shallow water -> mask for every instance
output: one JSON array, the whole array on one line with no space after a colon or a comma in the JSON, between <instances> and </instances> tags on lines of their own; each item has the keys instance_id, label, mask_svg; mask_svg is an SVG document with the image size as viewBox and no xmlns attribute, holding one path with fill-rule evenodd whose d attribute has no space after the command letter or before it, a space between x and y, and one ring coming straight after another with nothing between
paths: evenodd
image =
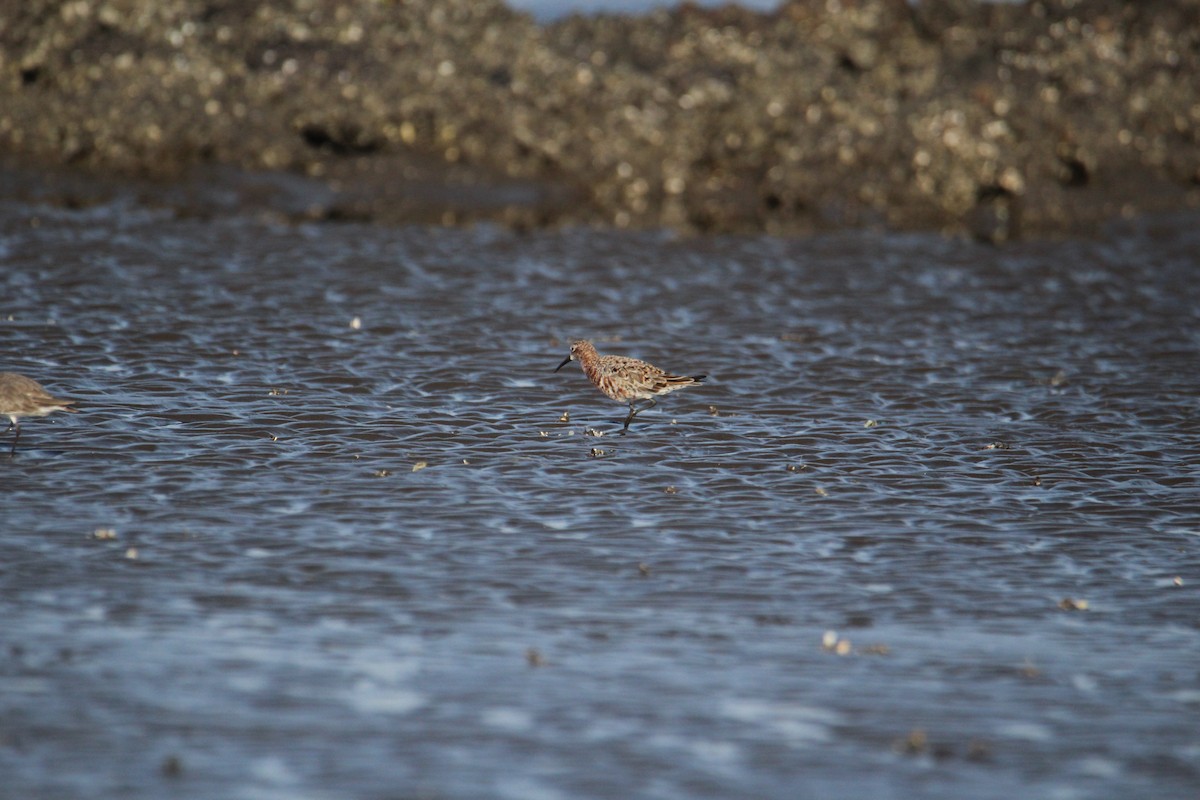
<instances>
[{"instance_id":1,"label":"shallow water","mask_svg":"<svg viewBox=\"0 0 1200 800\"><path fill-rule=\"evenodd\" d=\"M857 232L792 241L765 238L676 240L668 235L279 225L256 219L186 220L120 203L77 211L0 206L1 364L80 402L82 413L27 421L16 459L0 461L5 490L0 555L0 769L11 797L446 798L694 797L1059 798L1189 797L1200 783L1200 438L1197 434L1200 236L1193 217L1129 224L1106 239L989 248L927 236ZM595 392L575 365L552 372L577 336L710 382L671 395L617 436L624 409Z\"/></svg>"}]
</instances>

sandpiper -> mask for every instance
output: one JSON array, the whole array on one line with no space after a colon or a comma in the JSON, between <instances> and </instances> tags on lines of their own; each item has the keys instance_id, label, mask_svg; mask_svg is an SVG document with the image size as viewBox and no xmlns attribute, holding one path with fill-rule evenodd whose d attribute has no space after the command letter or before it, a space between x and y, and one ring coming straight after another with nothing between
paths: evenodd
<instances>
[{"instance_id":1,"label":"sandpiper","mask_svg":"<svg viewBox=\"0 0 1200 800\"><path fill-rule=\"evenodd\" d=\"M20 434L19 418L24 417L41 417L56 411L74 412L77 410L69 407L74 401L56 399L34 380L18 374L5 372L0 374L0 416L7 416L10 420L10 424L6 431L15 430L10 458L14 457Z\"/></svg>"},{"instance_id":2,"label":"sandpiper","mask_svg":"<svg viewBox=\"0 0 1200 800\"><path fill-rule=\"evenodd\" d=\"M622 433L626 431L637 414L658 404L657 397L704 380L706 375L686 376L673 375L644 361L628 357L611 355L600 356L591 341L579 340L572 343L569 356L555 369L555 373L572 360L579 360L585 374L597 388L612 400L629 404L629 413L624 422ZM648 400L648 404L635 406L637 400Z\"/></svg>"}]
</instances>

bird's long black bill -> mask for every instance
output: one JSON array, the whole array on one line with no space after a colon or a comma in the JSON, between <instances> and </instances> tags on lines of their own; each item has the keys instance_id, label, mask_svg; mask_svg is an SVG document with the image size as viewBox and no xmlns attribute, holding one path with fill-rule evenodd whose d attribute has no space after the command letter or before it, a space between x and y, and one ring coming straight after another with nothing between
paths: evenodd
<instances>
[{"instance_id":1,"label":"bird's long black bill","mask_svg":"<svg viewBox=\"0 0 1200 800\"><path fill-rule=\"evenodd\" d=\"M555 368L554 372L558 371L572 360L570 355L565 359Z\"/></svg>"}]
</instances>

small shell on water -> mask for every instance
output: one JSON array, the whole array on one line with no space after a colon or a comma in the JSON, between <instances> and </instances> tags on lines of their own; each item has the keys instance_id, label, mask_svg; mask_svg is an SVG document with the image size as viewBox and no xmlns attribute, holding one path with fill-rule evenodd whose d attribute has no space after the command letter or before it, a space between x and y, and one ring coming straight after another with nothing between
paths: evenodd
<instances>
[{"instance_id":1,"label":"small shell on water","mask_svg":"<svg viewBox=\"0 0 1200 800\"><path fill-rule=\"evenodd\" d=\"M912 730L906 737L897 740L893 744L893 749L897 752L911 754L917 754L924 753L929 747L928 737L924 730L918 728Z\"/></svg>"},{"instance_id":2,"label":"small shell on water","mask_svg":"<svg viewBox=\"0 0 1200 800\"><path fill-rule=\"evenodd\" d=\"M848 639L840 638L836 631L830 630L826 630L822 637L822 649L832 652L840 656L844 656L850 654L852 650L851 642Z\"/></svg>"},{"instance_id":3,"label":"small shell on water","mask_svg":"<svg viewBox=\"0 0 1200 800\"><path fill-rule=\"evenodd\" d=\"M100 528L96 528L92 534L92 538L99 540L115 540L117 537L117 532L115 528L107 527Z\"/></svg>"},{"instance_id":4,"label":"small shell on water","mask_svg":"<svg viewBox=\"0 0 1200 800\"><path fill-rule=\"evenodd\" d=\"M416 472L426 468L428 465L426 461L417 461L412 467L412 472Z\"/></svg>"}]
</instances>

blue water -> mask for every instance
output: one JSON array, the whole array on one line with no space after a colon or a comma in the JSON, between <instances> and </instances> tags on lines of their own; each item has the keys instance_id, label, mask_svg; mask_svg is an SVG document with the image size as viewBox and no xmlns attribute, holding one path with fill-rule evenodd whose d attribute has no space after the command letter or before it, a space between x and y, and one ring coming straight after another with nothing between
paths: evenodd
<instances>
[{"instance_id":1,"label":"blue water","mask_svg":"<svg viewBox=\"0 0 1200 800\"><path fill-rule=\"evenodd\" d=\"M0 462L5 497L0 535L0 794L13 797L452 798L696 797L1055 798L1190 797L1200 783L1200 502L1198 229L1194 215L1121 224L1102 238L988 247L931 236L853 232L792 240L758 237L709 239L577 230L546 232L285 224L250 218L181 219L121 202L75 211L0 205L0 364L79 402L81 413L26 421L17 457ZM552 372L579 336L709 382L671 395L617 436L625 410L593 389L575 365Z\"/></svg>"}]
</instances>

